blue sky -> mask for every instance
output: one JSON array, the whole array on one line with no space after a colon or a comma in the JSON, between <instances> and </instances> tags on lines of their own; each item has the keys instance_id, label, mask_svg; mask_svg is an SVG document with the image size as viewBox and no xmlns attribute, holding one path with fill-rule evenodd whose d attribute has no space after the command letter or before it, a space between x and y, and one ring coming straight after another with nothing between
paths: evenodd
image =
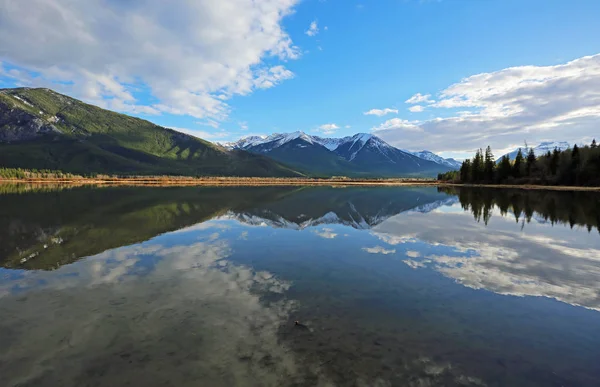
<instances>
[{"instance_id":1,"label":"blue sky","mask_svg":"<svg viewBox=\"0 0 600 387\"><path fill-rule=\"evenodd\" d=\"M125 112L214 141L231 141L247 135L297 131L337 137L362 132L373 132L395 146L413 150L428 149L446 156L461 158L488 144L499 153L523 144L554 140L585 143L600 132L600 40L600 1L505 0L380 0L376 1L292 0L228 0L174 1L167 7L159 0L92 0L75 5L65 0L0 1L0 87L46 86L110 109Z\"/></svg>"}]
</instances>

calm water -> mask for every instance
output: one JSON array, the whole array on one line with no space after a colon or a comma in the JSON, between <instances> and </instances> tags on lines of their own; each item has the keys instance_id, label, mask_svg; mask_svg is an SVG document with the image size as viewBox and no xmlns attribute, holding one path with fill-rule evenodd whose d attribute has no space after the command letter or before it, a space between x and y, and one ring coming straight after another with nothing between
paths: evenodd
<instances>
[{"instance_id":1,"label":"calm water","mask_svg":"<svg viewBox=\"0 0 600 387\"><path fill-rule=\"evenodd\" d=\"M443 190L428 188L84 188L39 192L0 186L0 346L0 386L600 386L600 195L591 193L543 192L508 190Z\"/></svg>"}]
</instances>

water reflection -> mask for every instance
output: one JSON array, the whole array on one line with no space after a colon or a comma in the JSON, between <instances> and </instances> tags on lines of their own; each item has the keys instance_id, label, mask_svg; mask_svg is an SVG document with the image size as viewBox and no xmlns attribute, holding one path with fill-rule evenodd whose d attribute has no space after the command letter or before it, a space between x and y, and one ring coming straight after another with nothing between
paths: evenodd
<instances>
[{"instance_id":1,"label":"water reflection","mask_svg":"<svg viewBox=\"0 0 600 387\"><path fill-rule=\"evenodd\" d=\"M491 218L493 207L498 208L502 217L511 212L517 222L530 223L533 219L540 223L545 222L552 224L569 224L572 229L576 225L585 226L590 232L594 227L600 231L600 194L594 192L572 191L534 190L475 188L441 188L440 191L458 196L463 209L471 211L474 217L478 222L482 220L486 225Z\"/></svg>"},{"instance_id":2,"label":"water reflection","mask_svg":"<svg viewBox=\"0 0 600 387\"><path fill-rule=\"evenodd\" d=\"M233 385L356 386L598 385L600 377L596 359L600 358L600 237L589 228L597 228L598 194L584 193L490 190L439 190L435 188L253 188L80 188L61 191L8 193L0 196L0 349L0 371L9 385Z\"/></svg>"},{"instance_id":3,"label":"water reflection","mask_svg":"<svg viewBox=\"0 0 600 387\"><path fill-rule=\"evenodd\" d=\"M24 375L9 381L19 385L87 385L92 379L96 385L196 385L200 382L209 385L235 385L276 386L288 384L298 376L302 367L291 351L278 343L277 331L293 309L293 302L282 298L266 303L261 298L271 293L280 294L289 288L289 283L277 279L267 272L256 272L247 267L232 264L226 260L230 252L227 242L217 240L169 247L157 244L119 248L90 258L55 276L48 273L36 277L33 285L26 276L19 281L21 290L39 288L39 281L43 281L43 291L32 291L20 298L4 299L0 307L3 318L2 326L11 328L1 332L1 341L9 345L0 354L2 375ZM324 384L319 377L315 376L316 385Z\"/></svg>"}]
</instances>

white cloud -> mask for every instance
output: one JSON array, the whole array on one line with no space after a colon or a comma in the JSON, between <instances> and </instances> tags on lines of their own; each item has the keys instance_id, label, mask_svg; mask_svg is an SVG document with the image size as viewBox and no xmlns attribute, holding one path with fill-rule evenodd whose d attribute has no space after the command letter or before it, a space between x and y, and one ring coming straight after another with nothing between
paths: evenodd
<instances>
[{"instance_id":1,"label":"white cloud","mask_svg":"<svg viewBox=\"0 0 600 387\"><path fill-rule=\"evenodd\" d=\"M425 110L425 108L421 105L415 105L410 107L407 109L411 112L421 112Z\"/></svg>"},{"instance_id":2,"label":"white cloud","mask_svg":"<svg viewBox=\"0 0 600 387\"><path fill-rule=\"evenodd\" d=\"M429 110L438 111L444 116L417 123L422 133L407 133L404 126L383 125L375 129L378 135L391 144L410 149L420 149L424 147L432 151L470 152L474 149L489 145L494 149L503 149L512 144L522 144L524 140L533 144L549 140L576 142L583 142L596 133L600 116L600 54L580 58L564 64L549 66L522 66L509 68L494 72L472 75L441 91L439 100L429 106ZM417 103L428 99L428 95L415 94L407 103ZM461 112L454 113L455 108Z\"/></svg>"},{"instance_id":3,"label":"white cloud","mask_svg":"<svg viewBox=\"0 0 600 387\"><path fill-rule=\"evenodd\" d=\"M362 250L372 254L382 254L386 255L389 254L393 254L397 251L394 249L385 249L384 247L380 246L374 246L376 247L366 248L362 248Z\"/></svg>"},{"instance_id":4,"label":"white cloud","mask_svg":"<svg viewBox=\"0 0 600 387\"><path fill-rule=\"evenodd\" d=\"M319 126L317 130L322 133L328 135L335 133L340 127L337 125L333 123L329 123L331 124L326 124Z\"/></svg>"},{"instance_id":5,"label":"white cloud","mask_svg":"<svg viewBox=\"0 0 600 387\"><path fill-rule=\"evenodd\" d=\"M312 36L316 36L319 32L317 21L316 20L312 22L311 22L309 27L308 30L305 31L305 34L312 37Z\"/></svg>"},{"instance_id":6,"label":"white cloud","mask_svg":"<svg viewBox=\"0 0 600 387\"><path fill-rule=\"evenodd\" d=\"M399 113L397 109L386 108L384 109L372 109L362 114L367 115L374 115L380 117L391 113L395 114Z\"/></svg>"},{"instance_id":7,"label":"white cloud","mask_svg":"<svg viewBox=\"0 0 600 387\"><path fill-rule=\"evenodd\" d=\"M345 127L346 129L350 129L352 127L350 125L346 125Z\"/></svg>"},{"instance_id":8,"label":"white cloud","mask_svg":"<svg viewBox=\"0 0 600 387\"><path fill-rule=\"evenodd\" d=\"M142 2L124 2L112 0L93 0L77 2L66 0L38 0L22 1L0 0L0 34L1 60L20 69L10 75L23 85L50 87L101 106L121 111L151 114L167 113L222 120L228 115L230 109L226 101L234 95L247 95L260 88L270 88L294 75L280 64L269 63L298 58L299 51L281 25L282 18L292 12L297 0L210 0L165 2L161 0L149 0ZM141 91L152 93L152 101L139 101L136 94Z\"/></svg>"},{"instance_id":9,"label":"white cloud","mask_svg":"<svg viewBox=\"0 0 600 387\"><path fill-rule=\"evenodd\" d=\"M201 139L205 139L211 140L225 138L231 135L229 132L222 131L218 132L210 132L199 130L186 128L176 127L169 127L169 128L179 132L193 136Z\"/></svg>"},{"instance_id":10,"label":"white cloud","mask_svg":"<svg viewBox=\"0 0 600 387\"><path fill-rule=\"evenodd\" d=\"M423 95L419 93L417 93L407 100L405 102L409 104L428 103L433 103L436 102L430 99L431 95L429 94Z\"/></svg>"},{"instance_id":11,"label":"white cloud","mask_svg":"<svg viewBox=\"0 0 600 387\"><path fill-rule=\"evenodd\" d=\"M389 120L388 120L383 123L379 126L372 129L375 131L400 131L407 132L405 131L416 132L422 132L421 128L418 121L410 121L398 118L394 118Z\"/></svg>"}]
</instances>

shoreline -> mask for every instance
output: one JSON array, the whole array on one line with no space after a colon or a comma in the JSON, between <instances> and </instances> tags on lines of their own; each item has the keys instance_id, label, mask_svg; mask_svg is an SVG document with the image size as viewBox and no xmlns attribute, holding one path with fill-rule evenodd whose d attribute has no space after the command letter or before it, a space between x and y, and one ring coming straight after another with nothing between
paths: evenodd
<instances>
[{"instance_id":1,"label":"shoreline","mask_svg":"<svg viewBox=\"0 0 600 387\"><path fill-rule=\"evenodd\" d=\"M405 186L413 185L434 186L438 184L436 180L403 179L322 179L290 178L230 178L226 177L220 178L175 178L133 177L131 178L46 178L0 179L0 184L23 184L79 186L87 185L106 186L170 186L350 186Z\"/></svg>"},{"instance_id":2,"label":"shoreline","mask_svg":"<svg viewBox=\"0 0 600 387\"><path fill-rule=\"evenodd\" d=\"M208 178L183 178L147 177L115 178L110 177L102 178L87 178L78 177L74 178L36 178L10 179L0 178L0 184L29 184L42 186L46 185L79 186L136 186L172 187L193 186L427 186L450 187L489 188L537 190L576 191L585 191L600 192L600 187L567 186L531 185L471 184L453 183L440 182L436 180L412 179L347 179L341 178L337 179L279 178L246 178L230 177Z\"/></svg>"}]
</instances>

